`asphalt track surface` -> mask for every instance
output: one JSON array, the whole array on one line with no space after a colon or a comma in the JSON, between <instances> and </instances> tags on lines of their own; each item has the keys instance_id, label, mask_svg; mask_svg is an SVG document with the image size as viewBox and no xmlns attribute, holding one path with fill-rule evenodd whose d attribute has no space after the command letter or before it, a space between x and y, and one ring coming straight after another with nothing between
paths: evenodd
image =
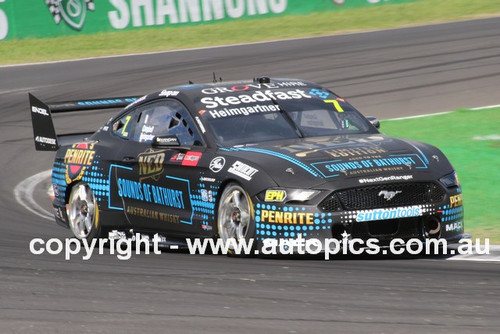
<instances>
[{"instance_id":1,"label":"asphalt track surface","mask_svg":"<svg viewBox=\"0 0 500 334\"><path fill-rule=\"evenodd\" d=\"M137 56L0 68L1 147L0 238L0 333L155 333L363 333L498 333L500 326L500 268L499 263L448 261L437 258L338 258L331 262L315 258L244 259L171 253L133 256L130 261L120 261L113 255L96 255L87 262L78 257L66 262L61 255L32 255L27 247L32 238L70 238L70 232L28 211L14 200L13 189L22 179L51 168L53 153L34 152L27 93L32 92L45 101L140 94L183 83L211 81L213 70L226 81L263 75L301 78L316 81L338 92L364 113L384 118L399 117L500 103L498 92L500 81L500 18L490 19L369 33ZM57 128L61 131L97 129L111 114L94 114L83 119L71 114L58 117ZM37 190L34 197L48 209L49 203L42 190Z\"/></svg>"}]
</instances>

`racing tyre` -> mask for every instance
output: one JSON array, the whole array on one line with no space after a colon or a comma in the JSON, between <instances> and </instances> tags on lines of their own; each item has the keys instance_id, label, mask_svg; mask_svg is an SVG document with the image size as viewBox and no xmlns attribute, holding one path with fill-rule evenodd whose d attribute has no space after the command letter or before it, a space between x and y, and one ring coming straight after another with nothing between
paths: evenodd
<instances>
[{"instance_id":1,"label":"racing tyre","mask_svg":"<svg viewBox=\"0 0 500 334\"><path fill-rule=\"evenodd\" d=\"M97 203L91 188L85 182L79 182L72 187L69 198L68 219L70 228L77 239L86 239L90 240L98 237L100 233L99 218L99 211Z\"/></svg>"},{"instance_id":2,"label":"racing tyre","mask_svg":"<svg viewBox=\"0 0 500 334\"><path fill-rule=\"evenodd\" d=\"M253 239L255 235L255 224L253 218L252 203L249 195L241 186L235 183L229 183L225 188L221 196L218 207L218 233L224 244L228 245L228 255L237 256L254 256L255 242ZM251 239L250 253L239 252L235 252L234 245L234 241L243 243L246 242L248 246Z\"/></svg>"}]
</instances>

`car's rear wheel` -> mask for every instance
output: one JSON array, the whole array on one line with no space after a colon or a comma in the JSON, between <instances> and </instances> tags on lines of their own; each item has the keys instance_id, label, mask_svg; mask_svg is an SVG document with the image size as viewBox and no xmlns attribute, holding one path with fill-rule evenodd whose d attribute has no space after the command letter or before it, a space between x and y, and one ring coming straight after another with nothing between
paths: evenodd
<instances>
[{"instance_id":1,"label":"car's rear wheel","mask_svg":"<svg viewBox=\"0 0 500 334\"><path fill-rule=\"evenodd\" d=\"M218 207L218 230L219 236L225 244L228 244L230 252L234 255L234 248L230 241L228 240L233 239L237 242L248 242L255 237L255 226L252 215L252 207L251 200L247 192L239 185L235 183L229 183L225 188L221 196ZM246 254L238 254L242 255Z\"/></svg>"},{"instance_id":2,"label":"car's rear wheel","mask_svg":"<svg viewBox=\"0 0 500 334\"><path fill-rule=\"evenodd\" d=\"M70 228L77 239L92 239L98 237L100 232L99 219L99 209L94 195L89 185L83 182L79 182L72 187L69 198L68 217Z\"/></svg>"}]
</instances>

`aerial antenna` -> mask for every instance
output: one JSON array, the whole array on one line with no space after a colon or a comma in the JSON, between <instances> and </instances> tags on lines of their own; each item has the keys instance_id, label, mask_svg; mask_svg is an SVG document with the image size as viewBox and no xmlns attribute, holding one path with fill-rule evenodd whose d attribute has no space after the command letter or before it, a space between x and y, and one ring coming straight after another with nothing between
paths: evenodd
<instances>
[{"instance_id":1,"label":"aerial antenna","mask_svg":"<svg viewBox=\"0 0 500 334\"><path fill-rule=\"evenodd\" d=\"M190 80L187 82L190 84L194 84L194 82Z\"/></svg>"},{"instance_id":2,"label":"aerial antenna","mask_svg":"<svg viewBox=\"0 0 500 334\"><path fill-rule=\"evenodd\" d=\"M218 81L216 77L216 75L214 71L213 74L213 83L217 83ZM223 81L221 76L220 78L219 76L219 82L222 82Z\"/></svg>"}]
</instances>

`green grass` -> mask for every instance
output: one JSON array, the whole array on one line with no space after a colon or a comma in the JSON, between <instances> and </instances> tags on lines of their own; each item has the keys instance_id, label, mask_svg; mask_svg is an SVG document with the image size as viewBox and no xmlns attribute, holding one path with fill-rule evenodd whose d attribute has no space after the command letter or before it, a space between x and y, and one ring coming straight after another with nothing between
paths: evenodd
<instances>
[{"instance_id":1,"label":"green grass","mask_svg":"<svg viewBox=\"0 0 500 334\"><path fill-rule=\"evenodd\" d=\"M407 4L380 6L358 9L350 9L305 15L263 19L253 19L250 24L237 21L200 26L152 28L132 31L124 31L65 37L4 41L0 42L0 64L12 64L122 54L147 52L260 41L299 37L327 35L337 33L397 27L412 25L468 19L493 16L500 16L500 0L422 0L417 2Z\"/></svg>"},{"instance_id":2,"label":"green grass","mask_svg":"<svg viewBox=\"0 0 500 334\"><path fill-rule=\"evenodd\" d=\"M459 110L451 113L421 118L401 120L387 120L381 122L381 131L392 136L417 140L432 144L440 148L449 159L457 171L462 185L465 216L465 229L475 237L483 238L490 237L490 243L499 244L500 240L500 175L499 171L500 161L500 140L477 140L473 137L495 135L500 137L500 107L482 110Z\"/></svg>"}]
</instances>

